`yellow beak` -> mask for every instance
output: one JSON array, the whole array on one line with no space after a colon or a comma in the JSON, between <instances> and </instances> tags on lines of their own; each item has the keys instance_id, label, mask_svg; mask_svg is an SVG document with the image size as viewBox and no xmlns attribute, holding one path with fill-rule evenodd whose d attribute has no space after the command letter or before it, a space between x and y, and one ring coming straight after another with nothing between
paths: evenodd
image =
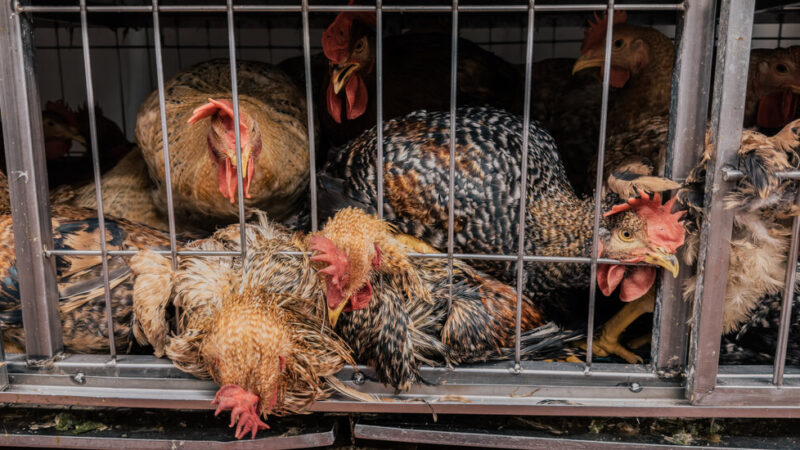
<instances>
[{"instance_id":1,"label":"yellow beak","mask_svg":"<svg viewBox=\"0 0 800 450\"><path fill-rule=\"evenodd\" d=\"M84 137L79 134L78 135L77 129L74 134L71 135L72 139L76 141L85 146L87 145L87 143Z\"/></svg>"},{"instance_id":2,"label":"yellow beak","mask_svg":"<svg viewBox=\"0 0 800 450\"><path fill-rule=\"evenodd\" d=\"M800 94L800 85L791 85L790 87L791 91L795 94Z\"/></svg>"},{"instance_id":3,"label":"yellow beak","mask_svg":"<svg viewBox=\"0 0 800 450\"><path fill-rule=\"evenodd\" d=\"M579 72L588 68L603 67L605 61L604 57L594 57L580 56L576 61L574 65L572 70L572 74Z\"/></svg>"},{"instance_id":4,"label":"yellow beak","mask_svg":"<svg viewBox=\"0 0 800 450\"><path fill-rule=\"evenodd\" d=\"M679 273L679 263L676 256L662 249L658 248L646 256L645 261L647 263L662 267L672 273L673 277L677 277Z\"/></svg>"},{"instance_id":5,"label":"yellow beak","mask_svg":"<svg viewBox=\"0 0 800 450\"><path fill-rule=\"evenodd\" d=\"M249 155L250 151L242 149L242 158L243 160L240 168L238 164L235 152L230 156L230 160L232 165L237 168L239 175L244 179L247 173L248 164L249 160Z\"/></svg>"},{"instance_id":6,"label":"yellow beak","mask_svg":"<svg viewBox=\"0 0 800 450\"><path fill-rule=\"evenodd\" d=\"M342 67L336 67L333 69L332 76L333 89L335 94L338 94L345 85L356 69L360 68L360 64L356 63L352 63Z\"/></svg>"},{"instance_id":7,"label":"yellow beak","mask_svg":"<svg viewBox=\"0 0 800 450\"><path fill-rule=\"evenodd\" d=\"M349 303L349 299L347 299L341 302L340 302L338 306L334 309L328 308L328 318L331 328L334 328L337 322L340 315L345 307Z\"/></svg>"}]
</instances>

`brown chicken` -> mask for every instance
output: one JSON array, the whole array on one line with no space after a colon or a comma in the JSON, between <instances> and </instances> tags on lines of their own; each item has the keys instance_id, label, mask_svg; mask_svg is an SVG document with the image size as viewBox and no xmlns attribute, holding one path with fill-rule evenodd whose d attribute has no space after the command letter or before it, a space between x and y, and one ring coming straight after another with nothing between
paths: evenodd
<instances>
[{"instance_id":1,"label":"brown chicken","mask_svg":"<svg viewBox=\"0 0 800 450\"><path fill-rule=\"evenodd\" d=\"M328 61L318 95L327 112L319 114L323 141L332 147L345 144L376 124L376 78L375 15L367 12L342 12L322 35L322 46ZM449 111L450 88L451 36L445 33L410 33L383 38L383 118L390 119L421 109ZM516 67L468 40L458 39L457 102L458 106L487 104L518 113L522 110L521 94L522 80Z\"/></svg>"},{"instance_id":2,"label":"brown chicken","mask_svg":"<svg viewBox=\"0 0 800 450\"><path fill-rule=\"evenodd\" d=\"M793 46L788 48L764 49L752 49L750 59L744 121L744 127L758 126L761 130L779 130L800 115L800 54L800 46Z\"/></svg>"},{"instance_id":3,"label":"brown chicken","mask_svg":"<svg viewBox=\"0 0 800 450\"><path fill-rule=\"evenodd\" d=\"M267 220L262 213L257 223L247 225L248 257L246 261L228 256L216 257L180 257L178 270L174 273L168 257L145 251L133 258L132 265L136 278L134 301L140 325L134 330L139 341L152 344L157 356L167 355L179 369L201 378L211 378L221 387L213 403L218 405L217 414L224 410L231 410L231 426L237 423L236 438L253 435L268 426L259 418L271 414L280 415L301 413L316 400L325 398L332 392L325 386L324 378L336 374L345 363L356 364L349 356L350 349L325 325L318 279L307 258L279 255L274 252L304 248L303 237L294 235ZM187 244L185 248L193 250L238 250L240 243L239 226L235 225L219 230L212 237ZM171 324L165 313L170 303L180 307L182 313L179 331L170 333ZM243 278L243 265L248 268Z\"/></svg>"},{"instance_id":4,"label":"brown chicken","mask_svg":"<svg viewBox=\"0 0 800 450\"><path fill-rule=\"evenodd\" d=\"M677 188L678 184L657 175L663 174L666 148L666 128L661 129L668 121L674 57L674 45L668 37L653 28L638 26L625 23L627 17L624 11L614 13L614 22L609 86L617 89L609 105L606 150L604 164L604 190L613 192L623 198L628 198L636 194L637 190L656 192ZM581 49L581 55L574 64L573 73L592 68L601 76L605 61L605 40L607 25L607 17L599 18L595 15L595 20L586 31ZM591 158L589 180L595 180L596 158Z\"/></svg>"},{"instance_id":5,"label":"brown chicken","mask_svg":"<svg viewBox=\"0 0 800 450\"><path fill-rule=\"evenodd\" d=\"M229 63L226 58L198 64L179 73L165 84L167 123L174 204L179 218L211 227L216 223L225 223L237 218L237 176L242 178L246 208L262 208L276 221L291 213L307 187L309 163L305 97L299 89L282 71L266 63L242 61L237 62L237 73L240 113L241 161L237 162ZM157 204L163 212L166 206L166 191L160 113L157 92L153 92L141 106L137 119L136 136L145 161L158 188Z\"/></svg>"},{"instance_id":6,"label":"brown chicken","mask_svg":"<svg viewBox=\"0 0 800 450\"><path fill-rule=\"evenodd\" d=\"M796 170L800 165L800 120L794 120L772 138L748 129L743 132L739 151L739 169L745 172L746 178L738 182L734 191L725 198L725 207L735 211L725 304L723 311L723 334L734 333L745 323L764 298L782 292L790 240L791 223L786 218L800 213L794 204L797 187L792 181L782 181L774 174L781 171ZM711 147L707 145L702 160L689 176L678 194L679 198L690 210L689 233L685 255L687 264L694 264L699 246L699 229L702 218L703 194L706 166L711 155L709 151ZM697 281L695 276L687 279L684 290L684 297L688 300L693 300Z\"/></svg>"},{"instance_id":7,"label":"brown chicken","mask_svg":"<svg viewBox=\"0 0 800 450\"><path fill-rule=\"evenodd\" d=\"M55 257L56 271L65 350L76 353L107 352L109 344L101 256L64 255ZM24 352L24 339L19 288L20 273L17 266L11 215L0 216L0 269L4 282L0 284L0 323L6 351ZM133 275L128 264L129 257L114 256L108 260L116 351L126 352L131 350L133 343L132 330L137 319L133 306ZM99 225L95 211L82 208L55 206L52 213L54 248L58 250L91 250L99 248ZM134 250L169 246L169 240L164 234L145 226L120 219L110 219L105 220L107 250Z\"/></svg>"}]
</instances>

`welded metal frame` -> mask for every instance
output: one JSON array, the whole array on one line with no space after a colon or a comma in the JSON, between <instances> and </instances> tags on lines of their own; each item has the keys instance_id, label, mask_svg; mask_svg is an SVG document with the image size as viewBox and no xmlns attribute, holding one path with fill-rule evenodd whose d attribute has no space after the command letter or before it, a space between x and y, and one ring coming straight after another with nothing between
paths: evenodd
<instances>
[{"instance_id":1,"label":"welded metal frame","mask_svg":"<svg viewBox=\"0 0 800 450\"><path fill-rule=\"evenodd\" d=\"M311 61L310 12L374 11L377 25L376 60L379 153L377 166L382 167L383 103L383 17L385 13L412 12L449 12L452 18L451 89L450 115L455 119L458 28L459 12L526 12L529 24L526 33L523 151L527 149L534 37L535 12L607 11L611 20L615 11L681 11L670 125L667 174L681 179L695 163L703 147L714 38L715 0L689 0L675 4L627 4L541 5L532 0L523 5L463 5L455 0L449 6L415 5L384 5L382 0L367 6L310 5L308 0L299 0L296 5L237 5L231 0L224 5L166 5L110 6L88 5L82 0L79 6L27 6L11 0L0 5L0 63L3 79L10 77L14 83L0 83L3 110L21 112L6 129L6 148L10 149L9 168L18 264L40 274L22 289L26 324L34 323L35 339L29 339L27 354L50 358L62 349L52 256L76 254L109 256L132 255L135 251L83 250L53 250L38 98L33 66L32 30L26 15L33 13L80 13L87 91L91 100L92 87L87 15L102 12L152 14L162 134L167 134L165 108L160 13L226 13L234 112L238 116L234 14L256 12L299 13L302 19L308 122L312 230L318 230ZM453 258L517 262L517 295L515 359L490 365L462 366L452 370L424 367L424 379L443 382L438 386L416 386L398 397L419 401L362 403L336 397L313 405L315 411L653 416L800 417L800 373L793 369L781 378L782 392L779 396L762 369L719 368L708 362L715 334L718 351L720 330L711 325L725 295L710 277L703 278L705 296L696 302L687 387L678 380L659 380L661 370L681 370L685 356L688 308L680 296L679 282L663 279L656 312L652 367L591 363L595 283L590 283L587 363L581 364L520 361L520 311L525 262L564 262L589 264L593 281L598 263L619 263L611 259L598 258L596 241L589 257L548 257L524 254L524 214L521 214L517 253L506 255L461 254L453 251L453 195L449 198L447 253L412 255L447 259L451 274ZM74 355L53 363L47 371L32 371L23 355L9 356L10 387L0 394L0 402L209 409L216 386L181 374L166 360L112 353L108 355ZM723 103L736 106L737 97L723 94L740 86L743 70L726 78L718 61L715 93L716 135L719 151L709 187L729 186L726 176L737 175L723 165L730 162L731 141L739 141L733 118L725 115ZM180 255L244 256L248 248L244 241L241 252L207 252L179 250L176 244L168 143L164 138L170 249L157 252L170 255L174 265ZM716 226L704 234L704 260L710 269L719 271L725 245L711 245L725 239L725 226ZM602 184L610 68L603 69L603 90L596 193ZM352 387L384 397L395 397L390 388L354 377L352 368L347 368L338 376ZM741 58L743 43L729 44L734 28L722 28L718 53ZM748 6L752 26L752 0L734 7L726 1L721 14L744 14L735 25L746 28ZM733 221L721 207L719 193L707 202L714 224ZM455 144L450 143L448 188L453 192ZM239 225L244 228L242 179L238 179ZM101 202L97 151L92 152L99 206ZM377 170L378 205L383 205L383 170ZM595 197L594 233L599 234L600 202ZM93 149L97 141L93 108L89 108ZM22 173L45 183L23 183L13 174ZM607 26L606 55L611 46L611 25ZM237 158L241 159L240 136L236 128ZM523 185L527 158L522 158ZM518 208L525 211L525 195ZM714 396L703 391L712 385ZM451 136L455 131L455 120L451 120ZM800 225L795 225L795 243Z\"/></svg>"},{"instance_id":2,"label":"welded metal frame","mask_svg":"<svg viewBox=\"0 0 800 450\"><path fill-rule=\"evenodd\" d=\"M800 220L795 219L793 224L785 277L779 335L771 376L766 379L753 379L745 376L725 378L719 365L719 353L722 331L722 312L725 300L730 250L729 242L733 225L733 212L724 208L723 199L743 174L734 169L740 143L755 1L751 0L734 1L722 0L717 42L716 69L709 138L711 158L707 166L704 206L704 220L702 225L698 258L698 278L692 320L686 391L687 398L695 405L734 406L753 405L794 406L800 405L800 388L786 383L785 366L792 303L794 299L800 229ZM796 180L798 175L794 171L782 174L782 178Z\"/></svg>"}]
</instances>

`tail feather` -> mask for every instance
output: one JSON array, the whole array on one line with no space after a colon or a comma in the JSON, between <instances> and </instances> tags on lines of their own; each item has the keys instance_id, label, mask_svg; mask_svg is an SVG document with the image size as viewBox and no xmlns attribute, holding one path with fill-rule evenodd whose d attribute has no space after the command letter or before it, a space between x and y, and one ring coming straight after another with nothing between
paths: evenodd
<instances>
[{"instance_id":1,"label":"tail feather","mask_svg":"<svg viewBox=\"0 0 800 450\"><path fill-rule=\"evenodd\" d=\"M520 359L527 360L564 359L570 356L574 356L581 352L577 347L569 345L585 338L585 333L581 330L565 330L553 322L549 322L543 325L520 335ZM515 348L501 348L499 354L492 355L492 359L506 359L513 358L515 354Z\"/></svg>"}]
</instances>

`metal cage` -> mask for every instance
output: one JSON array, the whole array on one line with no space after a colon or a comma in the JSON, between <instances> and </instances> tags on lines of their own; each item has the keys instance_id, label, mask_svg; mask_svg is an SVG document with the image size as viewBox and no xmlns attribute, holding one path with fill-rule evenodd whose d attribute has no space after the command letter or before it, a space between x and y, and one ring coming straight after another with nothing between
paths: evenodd
<instances>
[{"instance_id":1,"label":"metal cage","mask_svg":"<svg viewBox=\"0 0 800 450\"><path fill-rule=\"evenodd\" d=\"M412 397L426 401L361 403L338 397L316 403L312 410L328 412L462 413L485 414L722 417L800 417L800 370L784 368L796 265L788 264L779 343L773 368L765 366L726 367L718 365L729 246L733 217L721 204L736 178L735 161L741 130L747 71L756 0L685 0L677 3L579 2L506 2L432 4L378 1L368 6L327 5L304 0L275 5L228 1L224 4L160 4L158 0L141 4L110 5L102 2L64 6L9 0L0 2L0 95L18 265L26 275L20 279L27 354L0 355L0 403L208 409L217 386L181 373L167 360L147 356L117 355L112 340L110 355L63 355L53 257L69 252L53 250L39 95L35 72L33 15L79 15L87 104L95 104L89 36L90 19L97 14L151 21L155 71L164 134L167 127L164 115L164 51L161 15L215 14L226 19L227 51L233 68L237 57L235 17L249 13L295 14L301 24L309 123L313 123L310 14L346 11L374 11L377 19L377 36L383 36L384 15L405 12L450 14L452 40L450 114L455 115L456 67L460 17L473 13L515 13L524 24L525 106L523 133L527 134L530 112L535 17L539 13L607 12L610 20L617 10L676 13L676 61L673 80L666 176L684 179L702 152L711 102L710 137L714 149L705 190L707 218L702 229L698 287L694 305L681 299L681 279L662 278L654 316L652 358L648 366L591 362L596 283L590 283L587 357L585 364L520 361L519 344L523 262L565 262L590 264L592 280L598 264L617 261L597 258L597 241L589 258L547 257L523 254L524 232L521 225L516 255L474 255L454 253L452 230L447 252L423 257L508 260L518 262L516 348L514 360L482 365L422 369L427 380L444 382L437 386L418 385L399 398ZM104 228L95 110L89 108L92 156L101 233ZM382 396L395 396L390 388L355 376L351 367L339 373L339 378L354 388ZM601 129L598 144L598 167L603 168L610 66L604 66ZM314 128L309 126L311 213L313 230L317 230ZM172 196L168 188L170 250L165 250L175 264L178 255L200 253L181 251L176 246ZM382 125L382 44L377 38L378 123ZM108 250L101 240L100 248L69 251L106 257L134 253ZM790 261L796 261L800 220L794 220ZM240 227L245 225L241 177L237 177ZM235 68L231 71L235 121L239 121ZM455 145L451 141L449 190L453 191ZM168 144L165 139L166 186L171 186ZM594 235L599 234L600 202L596 193ZM382 170L378 170L378 202L382 204ZM606 53L611 47L611 25L607 26ZM452 228L454 196L450 196L449 220ZM602 170L598 170L595 186L600 193ZM238 127L236 131L237 158L241 158ZM522 157L523 185L527 159ZM380 125L377 139L383 141Z\"/></svg>"}]
</instances>

